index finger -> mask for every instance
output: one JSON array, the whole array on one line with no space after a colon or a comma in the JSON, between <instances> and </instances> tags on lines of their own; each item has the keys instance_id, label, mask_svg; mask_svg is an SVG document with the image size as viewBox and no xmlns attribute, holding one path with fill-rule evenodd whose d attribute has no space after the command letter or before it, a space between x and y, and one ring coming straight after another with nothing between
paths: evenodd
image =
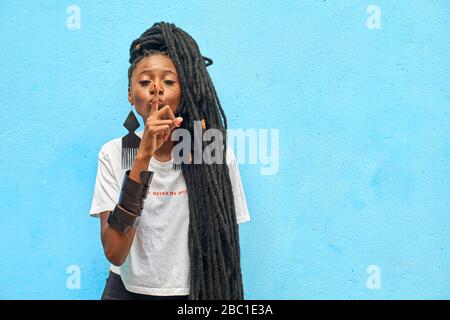
<instances>
[{"instance_id":1,"label":"index finger","mask_svg":"<svg viewBox=\"0 0 450 320\"><path fill-rule=\"evenodd\" d=\"M158 111L158 118L161 119L163 119L159 116L163 116L166 115L171 120L176 120L176 118L173 113L169 105L166 105Z\"/></svg>"},{"instance_id":2,"label":"index finger","mask_svg":"<svg viewBox=\"0 0 450 320\"><path fill-rule=\"evenodd\" d=\"M158 89L155 82L153 88L155 93L151 104L149 115L150 116L154 114L158 111L159 91L159 87Z\"/></svg>"}]
</instances>

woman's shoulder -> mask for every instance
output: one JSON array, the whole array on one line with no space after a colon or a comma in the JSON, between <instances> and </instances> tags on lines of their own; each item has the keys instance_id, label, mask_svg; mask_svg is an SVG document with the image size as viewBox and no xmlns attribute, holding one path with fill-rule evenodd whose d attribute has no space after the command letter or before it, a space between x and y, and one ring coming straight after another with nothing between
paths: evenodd
<instances>
[{"instance_id":1,"label":"woman's shoulder","mask_svg":"<svg viewBox=\"0 0 450 320\"><path fill-rule=\"evenodd\" d=\"M99 151L99 156L106 156L108 157L113 155L118 152L121 147L121 137L117 137L106 142L102 145Z\"/></svg>"}]
</instances>

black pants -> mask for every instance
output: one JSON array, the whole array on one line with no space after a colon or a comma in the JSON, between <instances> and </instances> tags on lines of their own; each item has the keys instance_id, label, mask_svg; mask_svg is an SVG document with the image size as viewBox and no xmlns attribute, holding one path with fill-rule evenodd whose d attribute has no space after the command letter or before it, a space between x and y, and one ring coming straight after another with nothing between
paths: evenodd
<instances>
[{"instance_id":1,"label":"black pants","mask_svg":"<svg viewBox=\"0 0 450 320\"><path fill-rule=\"evenodd\" d=\"M110 270L108 279L106 280L106 284L102 295L101 300L187 300L189 296L156 296L140 294L130 292L126 289L120 276Z\"/></svg>"}]
</instances>

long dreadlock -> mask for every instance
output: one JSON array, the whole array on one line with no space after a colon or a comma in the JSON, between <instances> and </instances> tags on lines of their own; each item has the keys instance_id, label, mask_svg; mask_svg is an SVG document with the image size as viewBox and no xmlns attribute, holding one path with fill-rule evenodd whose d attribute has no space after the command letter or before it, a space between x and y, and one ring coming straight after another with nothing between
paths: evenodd
<instances>
[{"instance_id":1,"label":"long dreadlock","mask_svg":"<svg viewBox=\"0 0 450 320\"><path fill-rule=\"evenodd\" d=\"M196 159L195 152L203 152L194 147L194 128L194 121L205 119L206 129L213 128L218 129L222 134L224 146L222 164L181 164L188 191L189 215L188 243L190 260L190 300L204 300L215 299L238 300L244 299L240 259L239 236L232 189L226 158L227 138L226 140L227 120L215 89L206 67L212 64L212 60L201 55L197 42L187 33L169 22L156 23L131 44L128 75L130 83L132 73L137 63L146 56L154 53L167 54L172 60L177 70L181 85L181 102L178 111L184 120L181 127L190 131L192 159ZM201 142L203 148L206 142Z\"/></svg>"}]
</instances>

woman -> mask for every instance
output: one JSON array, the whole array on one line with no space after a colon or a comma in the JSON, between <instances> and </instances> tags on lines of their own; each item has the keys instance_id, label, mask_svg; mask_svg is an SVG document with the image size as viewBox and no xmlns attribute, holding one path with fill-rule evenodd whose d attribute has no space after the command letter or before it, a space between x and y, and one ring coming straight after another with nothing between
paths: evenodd
<instances>
[{"instance_id":1,"label":"woman","mask_svg":"<svg viewBox=\"0 0 450 320\"><path fill-rule=\"evenodd\" d=\"M110 273L101 299L244 299L240 261L238 224L250 220L241 181L233 152L226 142L226 117L206 68L213 62L202 55L194 39L184 31L173 24L157 22L130 45L130 58L128 98L145 123L144 131L137 132L137 142L133 132L139 125L130 113L125 125L131 131L126 137L114 139L103 145L99 153L98 169L90 215L101 218L101 238L105 255L111 263ZM203 152L194 147L195 125L201 121L202 130L216 129L223 134L224 162L220 163L206 164L183 163L175 167L172 152L176 144L173 132L187 130L191 139L189 160L196 159ZM131 168L125 171L124 163L128 163ZM133 145L135 152L128 152ZM204 148L206 142L200 142Z\"/></svg>"}]
</instances>

